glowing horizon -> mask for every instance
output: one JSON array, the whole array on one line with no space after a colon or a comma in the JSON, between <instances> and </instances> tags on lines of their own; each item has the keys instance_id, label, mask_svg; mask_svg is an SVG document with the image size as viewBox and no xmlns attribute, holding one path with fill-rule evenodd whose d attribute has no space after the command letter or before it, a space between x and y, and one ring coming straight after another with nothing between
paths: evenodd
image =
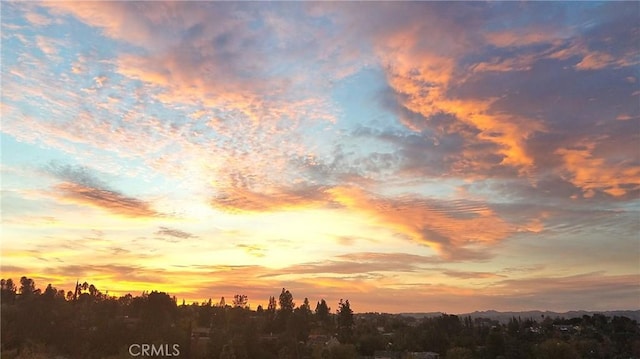
<instances>
[{"instance_id":1,"label":"glowing horizon","mask_svg":"<svg viewBox=\"0 0 640 359\"><path fill-rule=\"evenodd\" d=\"M188 302L246 294L253 309L286 287L299 305L306 296L312 304L324 298L334 310L340 298L349 299L355 312L471 312L477 310L601 310L640 309L640 134L638 3L509 3L421 2L330 3L164 2L2 2L1 146L2 206L1 277L17 280L25 274L39 285L71 290L79 278L112 295L159 289Z\"/></svg>"}]
</instances>

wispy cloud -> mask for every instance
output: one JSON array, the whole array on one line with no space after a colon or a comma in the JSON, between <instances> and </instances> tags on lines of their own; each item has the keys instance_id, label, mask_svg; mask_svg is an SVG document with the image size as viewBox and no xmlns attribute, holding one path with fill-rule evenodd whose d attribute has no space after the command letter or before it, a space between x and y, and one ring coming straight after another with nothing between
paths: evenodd
<instances>
[{"instance_id":1,"label":"wispy cloud","mask_svg":"<svg viewBox=\"0 0 640 359\"><path fill-rule=\"evenodd\" d=\"M329 198L321 187L308 187L285 189L267 189L268 193L263 193L251 190L245 187L232 187L225 190L215 198L211 202L214 207L233 212L264 212L278 210L293 210L308 207L326 205Z\"/></svg>"},{"instance_id":2,"label":"wispy cloud","mask_svg":"<svg viewBox=\"0 0 640 359\"><path fill-rule=\"evenodd\" d=\"M179 239L185 239L196 238L198 237L193 234L189 233L185 231L180 230L166 227L160 227L158 231L155 233L158 235L171 237Z\"/></svg>"},{"instance_id":3,"label":"wispy cloud","mask_svg":"<svg viewBox=\"0 0 640 359\"><path fill-rule=\"evenodd\" d=\"M33 11L25 13L25 17L28 22L36 26L45 26L50 25L53 21L48 17Z\"/></svg>"},{"instance_id":4,"label":"wispy cloud","mask_svg":"<svg viewBox=\"0 0 640 359\"><path fill-rule=\"evenodd\" d=\"M582 190L584 196L588 198L594 196L597 191L601 191L615 197L619 197L631 193L637 193L640 189L640 164L631 159L612 164L607 163L605 158L594 157L595 142L589 142L584 145L571 148L565 148L559 149L555 152L561 156L564 162L568 180Z\"/></svg>"},{"instance_id":5,"label":"wispy cloud","mask_svg":"<svg viewBox=\"0 0 640 359\"><path fill-rule=\"evenodd\" d=\"M112 213L126 217L139 218L162 217L164 215L154 210L150 203L139 199L127 196L117 191L107 188L105 184L91 173L87 168L80 167L78 168L56 164L51 164L48 169L50 173L64 181L55 185L52 195L62 201L76 204L89 206L102 209Z\"/></svg>"},{"instance_id":6,"label":"wispy cloud","mask_svg":"<svg viewBox=\"0 0 640 359\"><path fill-rule=\"evenodd\" d=\"M55 186L55 189L61 192L60 199L81 205L87 205L103 209L115 214L133 218L148 217L161 217L161 213L154 211L149 203L135 198L129 197L114 191L104 189L88 187L81 184L71 183L62 183Z\"/></svg>"},{"instance_id":7,"label":"wispy cloud","mask_svg":"<svg viewBox=\"0 0 640 359\"><path fill-rule=\"evenodd\" d=\"M478 279L495 278L506 277L505 275L489 272L483 272L463 271L459 271L447 270L442 273L451 277L463 279Z\"/></svg>"},{"instance_id":8,"label":"wispy cloud","mask_svg":"<svg viewBox=\"0 0 640 359\"><path fill-rule=\"evenodd\" d=\"M497 284L496 291L507 301L511 302L510 306L517 307L516 300L523 300L526 306L530 308L557 308L561 310L570 310L576 308L583 308L589 310L607 310L611 308L625 308L630 305L626 302L626 298L638 297L637 277L633 275L610 275L600 272L593 272L568 276L548 277L537 277L521 279L505 279ZM604 307L601 303L607 303Z\"/></svg>"},{"instance_id":9,"label":"wispy cloud","mask_svg":"<svg viewBox=\"0 0 640 359\"><path fill-rule=\"evenodd\" d=\"M334 200L350 209L361 211L370 215L382 224L387 225L415 241L428 245L436 250L442 255L450 259L461 258L484 258L488 254L480 250L505 238L516 229L515 227L502 219L493 211L481 203L465 202L455 202L447 203L406 197L393 199L379 198L374 198L362 191L354 188L335 188L329 191L334 196Z\"/></svg>"},{"instance_id":10,"label":"wispy cloud","mask_svg":"<svg viewBox=\"0 0 640 359\"><path fill-rule=\"evenodd\" d=\"M249 254L256 257L264 257L266 256L265 252L265 248L259 245L242 244L238 244L237 247L242 249L246 251Z\"/></svg>"}]
</instances>

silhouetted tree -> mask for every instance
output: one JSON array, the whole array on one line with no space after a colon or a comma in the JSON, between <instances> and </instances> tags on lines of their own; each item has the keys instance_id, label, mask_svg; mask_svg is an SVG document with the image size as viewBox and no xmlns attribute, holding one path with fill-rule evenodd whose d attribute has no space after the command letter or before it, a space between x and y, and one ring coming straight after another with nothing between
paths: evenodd
<instances>
[{"instance_id":1,"label":"silhouetted tree","mask_svg":"<svg viewBox=\"0 0 640 359\"><path fill-rule=\"evenodd\" d=\"M303 303L300 307L301 310L304 315L309 316L312 314L309 301L307 297L305 297Z\"/></svg>"},{"instance_id":2,"label":"silhouetted tree","mask_svg":"<svg viewBox=\"0 0 640 359\"><path fill-rule=\"evenodd\" d=\"M340 298L339 307L337 313L337 320L338 340L343 344L347 343L351 343L353 339L353 327L354 325L353 312L350 306L349 300L344 301Z\"/></svg>"},{"instance_id":3,"label":"silhouetted tree","mask_svg":"<svg viewBox=\"0 0 640 359\"><path fill-rule=\"evenodd\" d=\"M295 305L293 301L293 297L291 293L287 290L284 288L282 288L282 291L279 297L279 300L280 312L289 314L289 313L293 312L294 307Z\"/></svg>"},{"instance_id":4,"label":"silhouetted tree","mask_svg":"<svg viewBox=\"0 0 640 359\"><path fill-rule=\"evenodd\" d=\"M322 300L318 302L317 303L315 310L315 314L318 321L319 322L320 322L323 327L325 327L329 324L330 318L330 307L328 307L326 302L324 299L320 299Z\"/></svg>"},{"instance_id":5,"label":"silhouetted tree","mask_svg":"<svg viewBox=\"0 0 640 359\"><path fill-rule=\"evenodd\" d=\"M8 278L10 279L4 280L3 278L4 283L2 286L1 294L0 299L3 303L13 303L15 302L16 292L16 287L12 279Z\"/></svg>"},{"instance_id":6,"label":"silhouetted tree","mask_svg":"<svg viewBox=\"0 0 640 359\"><path fill-rule=\"evenodd\" d=\"M51 284L48 284L43 294L44 298L48 300L52 300L56 297L58 292L57 291Z\"/></svg>"},{"instance_id":7,"label":"silhouetted tree","mask_svg":"<svg viewBox=\"0 0 640 359\"><path fill-rule=\"evenodd\" d=\"M267 311L268 312L275 314L276 310L276 302L275 297L271 296L269 299L269 301Z\"/></svg>"},{"instance_id":8,"label":"silhouetted tree","mask_svg":"<svg viewBox=\"0 0 640 359\"><path fill-rule=\"evenodd\" d=\"M34 293L36 291L35 286L35 282L31 279L24 276L20 279L21 286L20 289L21 298L22 298L26 299L31 297Z\"/></svg>"},{"instance_id":9,"label":"silhouetted tree","mask_svg":"<svg viewBox=\"0 0 640 359\"><path fill-rule=\"evenodd\" d=\"M97 295L99 292L96 287L92 284L90 284L88 290L89 290L89 294L93 297L97 296Z\"/></svg>"},{"instance_id":10,"label":"silhouetted tree","mask_svg":"<svg viewBox=\"0 0 640 359\"><path fill-rule=\"evenodd\" d=\"M282 291L279 297L279 305L280 307L277 314L276 321L275 331L280 332L284 331L289 325L288 322L290 321L294 308L293 296L289 291L282 287Z\"/></svg>"},{"instance_id":11,"label":"silhouetted tree","mask_svg":"<svg viewBox=\"0 0 640 359\"><path fill-rule=\"evenodd\" d=\"M502 332L499 327L491 330L487 338L486 343L488 353L491 358L495 357L500 356L504 354L504 349L505 345L504 336Z\"/></svg>"},{"instance_id":12,"label":"silhouetted tree","mask_svg":"<svg viewBox=\"0 0 640 359\"><path fill-rule=\"evenodd\" d=\"M80 294L76 302L72 291L68 291L66 301L63 292L50 284L41 292L33 281L23 276L19 292L25 294L13 302L7 299L17 291L11 279L0 280L2 294L0 343L3 357L26 357L111 358L127 356L127 346L131 343L179 343L183 357L234 358L238 359L313 358L350 358L373 355L376 350L393 350L401 352L435 351L447 358L630 358L640 358L640 329L636 321L625 317L610 317L600 314L567 319L546 317L542 320L513 318L504 325L495 320L465 317L444 314L438 317L418 319L397 315L367 313L354 315L348 300L340 300L336 314L332 314L324 300L317 302L315 318L329 324L313 329L308 298L291 312L286 310L293 302L293 296L284 289L280 309L274 297L269 298L269 307L266 311L259 305L256 312L235 305L244 301L234 299L234 307L212 306L210 301L177 307L175 297L154 291L137 296L125 295L118 298L101 295L94 285L76 283ZM307 342L310 330L330 335L336 333L343 344L328 346ZM209 327L209 340L202 342L198 352L189 345L193 326ZM283 326L269 335L276 327L273 319L289 312L287 321L276 323ZM380 328L393 335L384 335ZM557 325L568 325L568 329Z\"/></svg>"},{"instance_id":13,"label":"silhouetted tree","mask_svg":"<svg viewBox=\"0 0 640 359\"><path fill-rule=\"evenodd\" d=\"M167 328L174 322L177 311L177 305L167 293L161 292L153 291L144 297L144 302L142 302L141 323L144 327L148 336L158 336L162 334L163 328Z\"/></svg>"},{"instance_id":14,"label":"silhouetted tree","mask_svg":"<svg viewBox=\"0 0 640 359\"><path fill-rule=\"evenodd\" d=\"M303 305L295 309L293 314L289 320L287 324L287 331L289 335L295 337L299 341L305 342L308 338L310 331L310 327L311 313L307 306ZM307 302L308 305L308 299Z\"/></svg>"},{"instance_id":15,"label":"silhouetted tree","mask_svg":"<svg viewBox=\"0 0 640 359\"><path fill-rule=\"evenodd\" d=\"M247 306L248 298L246 295L235 294L233 301L233 306L236 307L244 308Z\"/></svg>"},{"instance_id":16,"label":"silhouetted tree","mask_svg":"<svg viewBox=\"0 0 640 359\"><path fill-rule=\"evenodd\" d=\"M275 325L277 303L274 296L270 296L268 305L265 311L265 318L264 333L273 333L275 329L276 323Z\"/></svg>"}]
</instances>

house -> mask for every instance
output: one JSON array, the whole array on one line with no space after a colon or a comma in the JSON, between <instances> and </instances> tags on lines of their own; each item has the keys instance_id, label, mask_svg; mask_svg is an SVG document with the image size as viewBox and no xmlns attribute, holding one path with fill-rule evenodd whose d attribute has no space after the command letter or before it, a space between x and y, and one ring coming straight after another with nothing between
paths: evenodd
<instances>
[{"instance_id":1,"label":"house","mask_svg":"<svg viewBox=\"0 0 640 359\"><path fill-rule=\"evenodd\" d=\"M581 329L579 326L565 325L553 325L553 327L556 331L560 331L562 333L574 333L580 330Z\"/></svg>"}]
</instances>

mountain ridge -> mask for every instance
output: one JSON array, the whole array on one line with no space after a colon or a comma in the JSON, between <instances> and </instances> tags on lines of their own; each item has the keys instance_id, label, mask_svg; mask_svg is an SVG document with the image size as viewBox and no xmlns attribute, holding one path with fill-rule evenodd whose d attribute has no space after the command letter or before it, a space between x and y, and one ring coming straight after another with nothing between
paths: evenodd
<instances>
[{"instance_id":1,"label":"mountain ridge","mask_svg":"<svg viewBox=\"0 0 640 359\"><path fill-rule=\"evenodd\" d=\"M548 317L553 319L557 317L569 319L588 315L601 314L609 317L618 316L624 316L633 320L640 321L640 310L619 310L599 311L573 310L565 312L543 311L539 310L519 311L507 311L503 312L494 310L487 310L485 311L476 311L468 313L456 314L458 317L487 318L504 323L508 322L513 317L519 317L523 319L530 318L538 320ZM406 313L399 313L399 315L416 318L435 317L445 314L452 314L441 312L410 312Z\"/></svg>"}]
</instances>

